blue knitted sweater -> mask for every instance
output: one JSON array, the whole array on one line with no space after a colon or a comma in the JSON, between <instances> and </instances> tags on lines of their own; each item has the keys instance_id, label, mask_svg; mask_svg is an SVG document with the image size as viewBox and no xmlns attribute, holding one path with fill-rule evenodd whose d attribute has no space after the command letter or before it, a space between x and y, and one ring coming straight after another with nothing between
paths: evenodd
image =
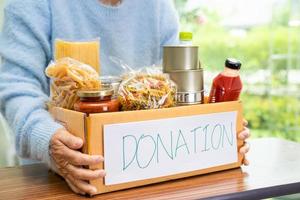
<instances>
[{"instance_id":1,"label":"blue knitted sweater","mask_svg":"<svg viewBox=\"0 0 300 200\"><path fill-rule=\"evenodd\" d=\"M17 151L20 156L42 161L50 165L49 148L49 142L54 132L62 126L53 120L45 108L45 103L48 99L49 93L49 82L44 73L45 68L53 57L53 42L58 38L69 40L90 40L101 37L101 70L103 75L116 75L120 73L120 68L110 61L109 56L117 57L130 66L136 68L159 63L161 59L162 45L177 43L178 19L172 0L123 0L121 4L116 7L105 6L97 0L12 0L6 7L4 11L4 24L0 39L0 54L2 58L2 65L0 71L0 102L1 110L15 133Z\"/></svg>"}]
</instances>

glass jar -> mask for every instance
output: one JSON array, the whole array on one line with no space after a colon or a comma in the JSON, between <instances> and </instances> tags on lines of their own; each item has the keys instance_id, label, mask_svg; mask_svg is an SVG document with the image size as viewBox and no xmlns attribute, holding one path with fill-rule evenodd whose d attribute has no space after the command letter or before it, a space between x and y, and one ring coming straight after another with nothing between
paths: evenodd
<instances>
[{"instance_id":1,"label":"glass jar","mask_svg":"<svg viewBox=\"0 0 300 200\"><path fill-rule=\"evenodd\" d=\"M77 94L80 98L80 100L74 104L74 109L77 111L87 113L95 113L114 112L119 111L119 101L116 99L112 98L114 93L114 91L111 87L110 89L105 89L89 91L82 90L77 92Z\"/></svg>"},{"instance_id":2,"label":"glass jar","mask_svg":"<svg viewBox=\"0 0 300 200\"><path fill-rule=\"evenodd\" d=\"M118 94L119 87L122 81L123 80L119 77L115 76L101 76L100 79L102 88L108 88L113 87L111 88L115 90L114 91L113 98L117 98Z\"/></svg>"}]
</instances>

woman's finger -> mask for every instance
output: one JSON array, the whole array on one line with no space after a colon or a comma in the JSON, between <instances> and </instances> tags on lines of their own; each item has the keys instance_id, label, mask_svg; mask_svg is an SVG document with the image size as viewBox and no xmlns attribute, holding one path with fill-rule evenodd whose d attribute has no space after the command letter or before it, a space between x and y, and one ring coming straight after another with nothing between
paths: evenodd
<instances>
[{"instance_id":1,"label":"woman's finger","mask_svg":"<svg viewBox=\"0 0 300 200\"><path fill-rule=\"evenodd\" d=\"M246 167L247 166L250 164L248 158L247 160L247 156L244 156L243 163Z\"/></svg>"},{"instance_id":2,"label":"woman's finger","mask_svg":"<svg viewBox=\"0 0 300 200\"><path fill-rule=\"evenodd\" d=\"M246 127L244 127L243 131L242 131L238 134L238 138L242 140L245 140L250 137L250 129L249 129Z\"/></svg>"},{"instance_id":3,"label":"woman's finger","mask_svg":"<svg viewBox=\"0 0 300 200\"><path fill-rule=\"evenodd\" d=\"M106 176L105 175L105 171L100 169L101 170L94 170L86 169L74 166L74 165L69 164L68 166L67 164L67 169L72 176L78 179L83 180L92 180L102 177Z\"/></svg>"},{"instance_id":4,"label":"woman's finger","mask_svg":"<svg viewBox=\"0 0 300 200\"><path fill-rule=\"evenodd\" d=\"M76 150L81 148L83 144L83 140L80 138L73 135L67 131L63 129L64 130L60 130L59 134L57 134L56 138L66 146L72 149Z\"/></svg>"},{"instance_id":5,"label":"woman's finger","mask_svg":"<svg viewBox=\"0 0 300 200\"><path fill-rule=\"evenodd\" d=\"M93 165L98 164L104 161L103 157L99 155L89 155L81 153L81 152L70 149L68 147L64 146L62 149L61 156L63 156L64 159L68 161L68 163L79 166L86 165Z\"/></svg>"},{"instance_id":6,"label":"woman's finger","mask_svg":"<svg viewBox=\"0 0 300 200\"><path fill-rule=\"evenodd\" d=\"M88 194L93 195L94 195L98 192L97 191L96 187L92 185L85 181L77 179L70 175L67 176L69 177L67 177L73 185L81 191Z\"/></svg>"},{"instance_id":7,"label":"woman's finger","mask_svg":"<svg viewBox=\"0 0 300 200\"><path fill-rule=\"evenodd\" d=\"M245 119L243 119L243 126L247 126L248 125L248 121Z\"/></svg>"},{"instance_id":8,"label":"woman's finger","mask_svg":"<svg viewBox=\"0 0 300 200\"><path fill-rule=\"evenodd\" d=\"M247 142L245 142L243 146L240 148L239 152L244 155L250 150L250 144Z\"/></svg>"},{"instance_id":9,"label":"woman's finger","mask_svg":"<svg viewBox=\"0 0 300 200\"><path fill-rule=\"evenodd\" d=\"M76 186L72 184L70 180L66 178L67 179L65 179L67 183L71 190L77 194L85 195L86 193L77 188Z\"/></svg>"}]
</instances>

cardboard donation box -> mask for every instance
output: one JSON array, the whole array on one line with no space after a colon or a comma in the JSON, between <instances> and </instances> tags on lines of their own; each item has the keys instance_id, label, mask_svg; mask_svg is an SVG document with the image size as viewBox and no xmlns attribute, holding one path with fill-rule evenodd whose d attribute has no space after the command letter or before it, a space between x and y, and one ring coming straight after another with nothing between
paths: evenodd
<instances>
[{"instance_id":1,"label":"cardboard donation box","mask_svg":"<svg viewBox=\"0 0 300 200\"><path fill-rule=\"evenodd\" d=\"M97 187L99 194L144 185L170 180L213 172L239 167L242 162L242 156L237 152L244 142L237 139L237 133L243 129L242 120L242 103L239 101L221 103L196 105L150 110L105 113L93 114L88 115L83 113L78 112L55 107L50 110L54 118L59 122L65 125L68 130L73 134L84 139L85 143L82 151L91 155L103 155L105 160L104 163L96 166L90 166L91 169L105 169L107 176L90 182Z\"/></svg>"}]
</instances>

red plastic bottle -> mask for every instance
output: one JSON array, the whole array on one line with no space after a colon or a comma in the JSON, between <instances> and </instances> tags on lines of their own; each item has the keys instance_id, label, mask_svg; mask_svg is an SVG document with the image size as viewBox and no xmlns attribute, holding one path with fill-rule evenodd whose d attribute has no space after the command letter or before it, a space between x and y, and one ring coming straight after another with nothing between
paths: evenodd
<instances>
[{"instance_id":1,"label":"red plastic bottle","mask_svg":"<svg viewBox=\"0 0 300 200\"><path fill-rule=\"evenodd\" d=\"M214 78L212 86L210 93L209 100L210 103L214 103L228 101L234 101L239 99L240 94L242 90L242 83L239 75L239 71L241 67L241 62L235 59L229 58L230 59L226 59L225 64L224 71L219 74L218 76Z\"/></svg>"}]
</instances>

